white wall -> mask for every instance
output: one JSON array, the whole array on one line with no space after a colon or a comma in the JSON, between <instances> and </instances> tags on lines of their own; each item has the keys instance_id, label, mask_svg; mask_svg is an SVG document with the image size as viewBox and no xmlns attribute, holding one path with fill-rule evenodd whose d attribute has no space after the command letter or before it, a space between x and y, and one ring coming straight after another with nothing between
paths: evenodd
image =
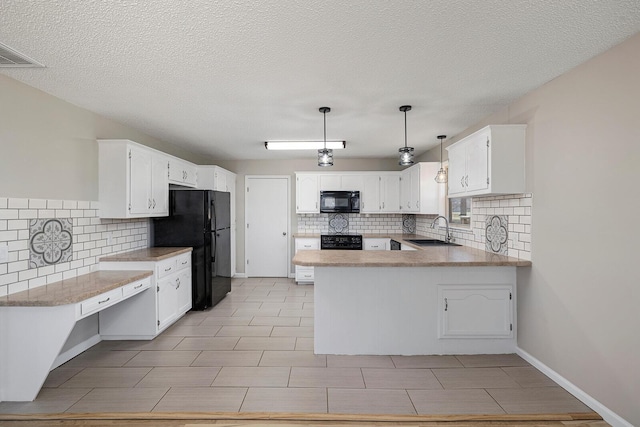
<instances>
[{"instance_id":1,"label":"white wall","mask_svg":"<svg viewBox=\"0 0 640 427\"><path fill-rule=\"evenodd\" d=\"M638 260L640 196L640 33L625 42L526 95L503 111L466 130L451 141L455 141L488 124L527 123L526 161L527 191L533 193L532 268L518 270L518 345L633 425L640 425L640 333L640 310ZM436 149L419 160L433 159Z\"/></svg>"},{"instance_id":2,"label":"white wall","mask_svg":"<svg viewBox=\"0 0 640 427\"><path fill-rule=\"evenodd\" d=\"M97 138L129 139L194 162L208 163L212 160L198 156L81 108L75 106L39 90L0 74L0 197L76 200L98 200L98 157Z\"/></svg>"}]
</instances>

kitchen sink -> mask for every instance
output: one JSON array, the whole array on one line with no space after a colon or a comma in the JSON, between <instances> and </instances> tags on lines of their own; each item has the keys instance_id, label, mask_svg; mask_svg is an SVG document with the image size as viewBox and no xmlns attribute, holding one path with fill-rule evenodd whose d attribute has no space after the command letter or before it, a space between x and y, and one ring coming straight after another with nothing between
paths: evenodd
<instances>
[{"instance_id":1,"label":"kitchen sink","mask_svg":"<svg viewBox=\"0 0 640 427\"><path fill-rule=\"evenodd\" d=\"M406 241L414 244L420 246L461 246L460 244L450 243L445 242L445 241L434 239L407 239Z\"/></svg>"}]
</instances>

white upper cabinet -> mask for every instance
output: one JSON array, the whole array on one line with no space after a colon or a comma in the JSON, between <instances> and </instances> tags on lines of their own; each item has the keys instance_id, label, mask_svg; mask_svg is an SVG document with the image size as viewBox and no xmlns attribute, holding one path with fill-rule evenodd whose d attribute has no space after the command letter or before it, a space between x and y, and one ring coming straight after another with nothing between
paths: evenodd
<instances>
[{"instance_id":1,"label":"white upper cabinet","mask_svg":"<svg viewBox=\"0 0 640 427\"><path fill-rule=\"evenodd\" d=\"M196 187L197 181L197 166L193 164L174 157L169 157L169 183L190 187Z\"/></svg>"},{"instance_id":2,"label":"white upper cabinet","mask_svg":"<svg viewBox=\"0 0 640 427\"><path fill-rule=\"evenodd\" d=\"M319 174L319 191L362 191L364 183L363 182L363 175L351 173L352 174L338 174L329 173L327 174Z\"/></svg>"},{"instance_id":3,"label":"white upper cabinet","mask_svg":"<svg viewBox=\"0 0 640 427\"><path fill-rule=\"evenodd\" d=\"M319 213L319 175L315 173L296 173L296 213Z\"/></svg>"},{"instance_id":4,"label":"white upper cabinet","mask_svg":"<svg viewBox=\"0 0 640 427\"><path fill-rule=\"evenodd\" d=\"M162 153L128 140L99 140L99 192L100 208L99 215L103 218L132 218L168 216L168 157Z\"/></svg>"},{"instance_id":5,"label":"white upper cabinet","mask_svg":"<svg viewBox=\"0 0 640 427\"><path fill-rule=\"evenodd\" d=\"M436 183L434 179L441 164L434 162L420 162L404 170L401 175L400 196L400 205L402 213L426 214L439 214L439 206L440 186Z\"/></svg>"},{"instance_id":6,"label":"white upper cabinet","mask_svg":"<svg viewBox=\"0 0 640 427\"><path fill-rule=\"evenodd\" d=\"M448 194L453 197L500 194L516 194L525 192L525 133L526 125L490 125L466 137L446 148L449 155Z\"/></svg>"},{"instance_id":7,"label":"white upper cabinet","mask_svg":"<svg viewBox=\"0 0 640 427\"><path fill-rule=\"evenodd\" d=\"M381 204L380 187L381 187L380 176L372 174L363 177L363 189L360 196L360 203L361 213L380 213Z\"/></svg>"},{"instance_id":8,"label":"white upper cabinet","mask_svg":"<svg viewBox=\"0 0 640 427\"><path fill-rule=\"evenodd\" d=\"M380 186L380 213L400 213L400 189L401 177L400 173L394 173L392 174L384 174L379 176Z\"/></svg>"}]
</instances>

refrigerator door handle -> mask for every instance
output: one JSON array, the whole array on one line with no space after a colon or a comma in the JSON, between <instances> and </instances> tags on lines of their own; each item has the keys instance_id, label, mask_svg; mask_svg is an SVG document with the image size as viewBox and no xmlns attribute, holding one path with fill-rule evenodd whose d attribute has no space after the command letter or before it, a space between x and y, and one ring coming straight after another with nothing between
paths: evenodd
<instances>
[{"instance_id":1,"label":"refrigerator door handle","mask_svg":"<svg viewBox=\"0 0 640 427\"><path fill-rule=\"evenodd\" d=\"M211 202L211 206L210 213L212 216L212 231L214 231L217 229L216 222L216 209L215 200L212 200ZM211 217L210 219L210 224L211 222Z\"/></svg>"},{"instance_id":2,"label":"refrigerator door handle","mask_svg":"<svg viewBox=\"0 0 640 427\"><path fill-rule=\"evenodd\" d=\"M215 262L216 260L217 246L217 234L214 230L212 233L212 262L216 263Z\"/></svg>"}]
</instances>

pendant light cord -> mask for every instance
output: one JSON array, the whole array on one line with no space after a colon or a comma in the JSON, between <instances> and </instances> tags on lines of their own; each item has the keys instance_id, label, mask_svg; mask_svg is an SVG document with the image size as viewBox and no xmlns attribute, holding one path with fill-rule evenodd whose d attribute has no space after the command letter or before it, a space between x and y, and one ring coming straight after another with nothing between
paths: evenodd
<instances>
[{"instance_id":1,"label":"pendant light cord","mask_svg":"<svg viewBox=\"0 0 640 427\"><path fill-rule=\"evenodd\" d=\"M406 115L407 113L405 109L404 114L404 118L405 136L405 149L407 146L407 119Z\"/></svg>"},{"instance_id":2,"label":"pendant light cord","mask_svg":"<svg viewBox=\"0 0 640 427\"><path fill-rule=\"evenodd\" d=\"M324 148L326 151L326 111L323 111L323 115L324 129Z\"/></svg>"}]
</instances>

